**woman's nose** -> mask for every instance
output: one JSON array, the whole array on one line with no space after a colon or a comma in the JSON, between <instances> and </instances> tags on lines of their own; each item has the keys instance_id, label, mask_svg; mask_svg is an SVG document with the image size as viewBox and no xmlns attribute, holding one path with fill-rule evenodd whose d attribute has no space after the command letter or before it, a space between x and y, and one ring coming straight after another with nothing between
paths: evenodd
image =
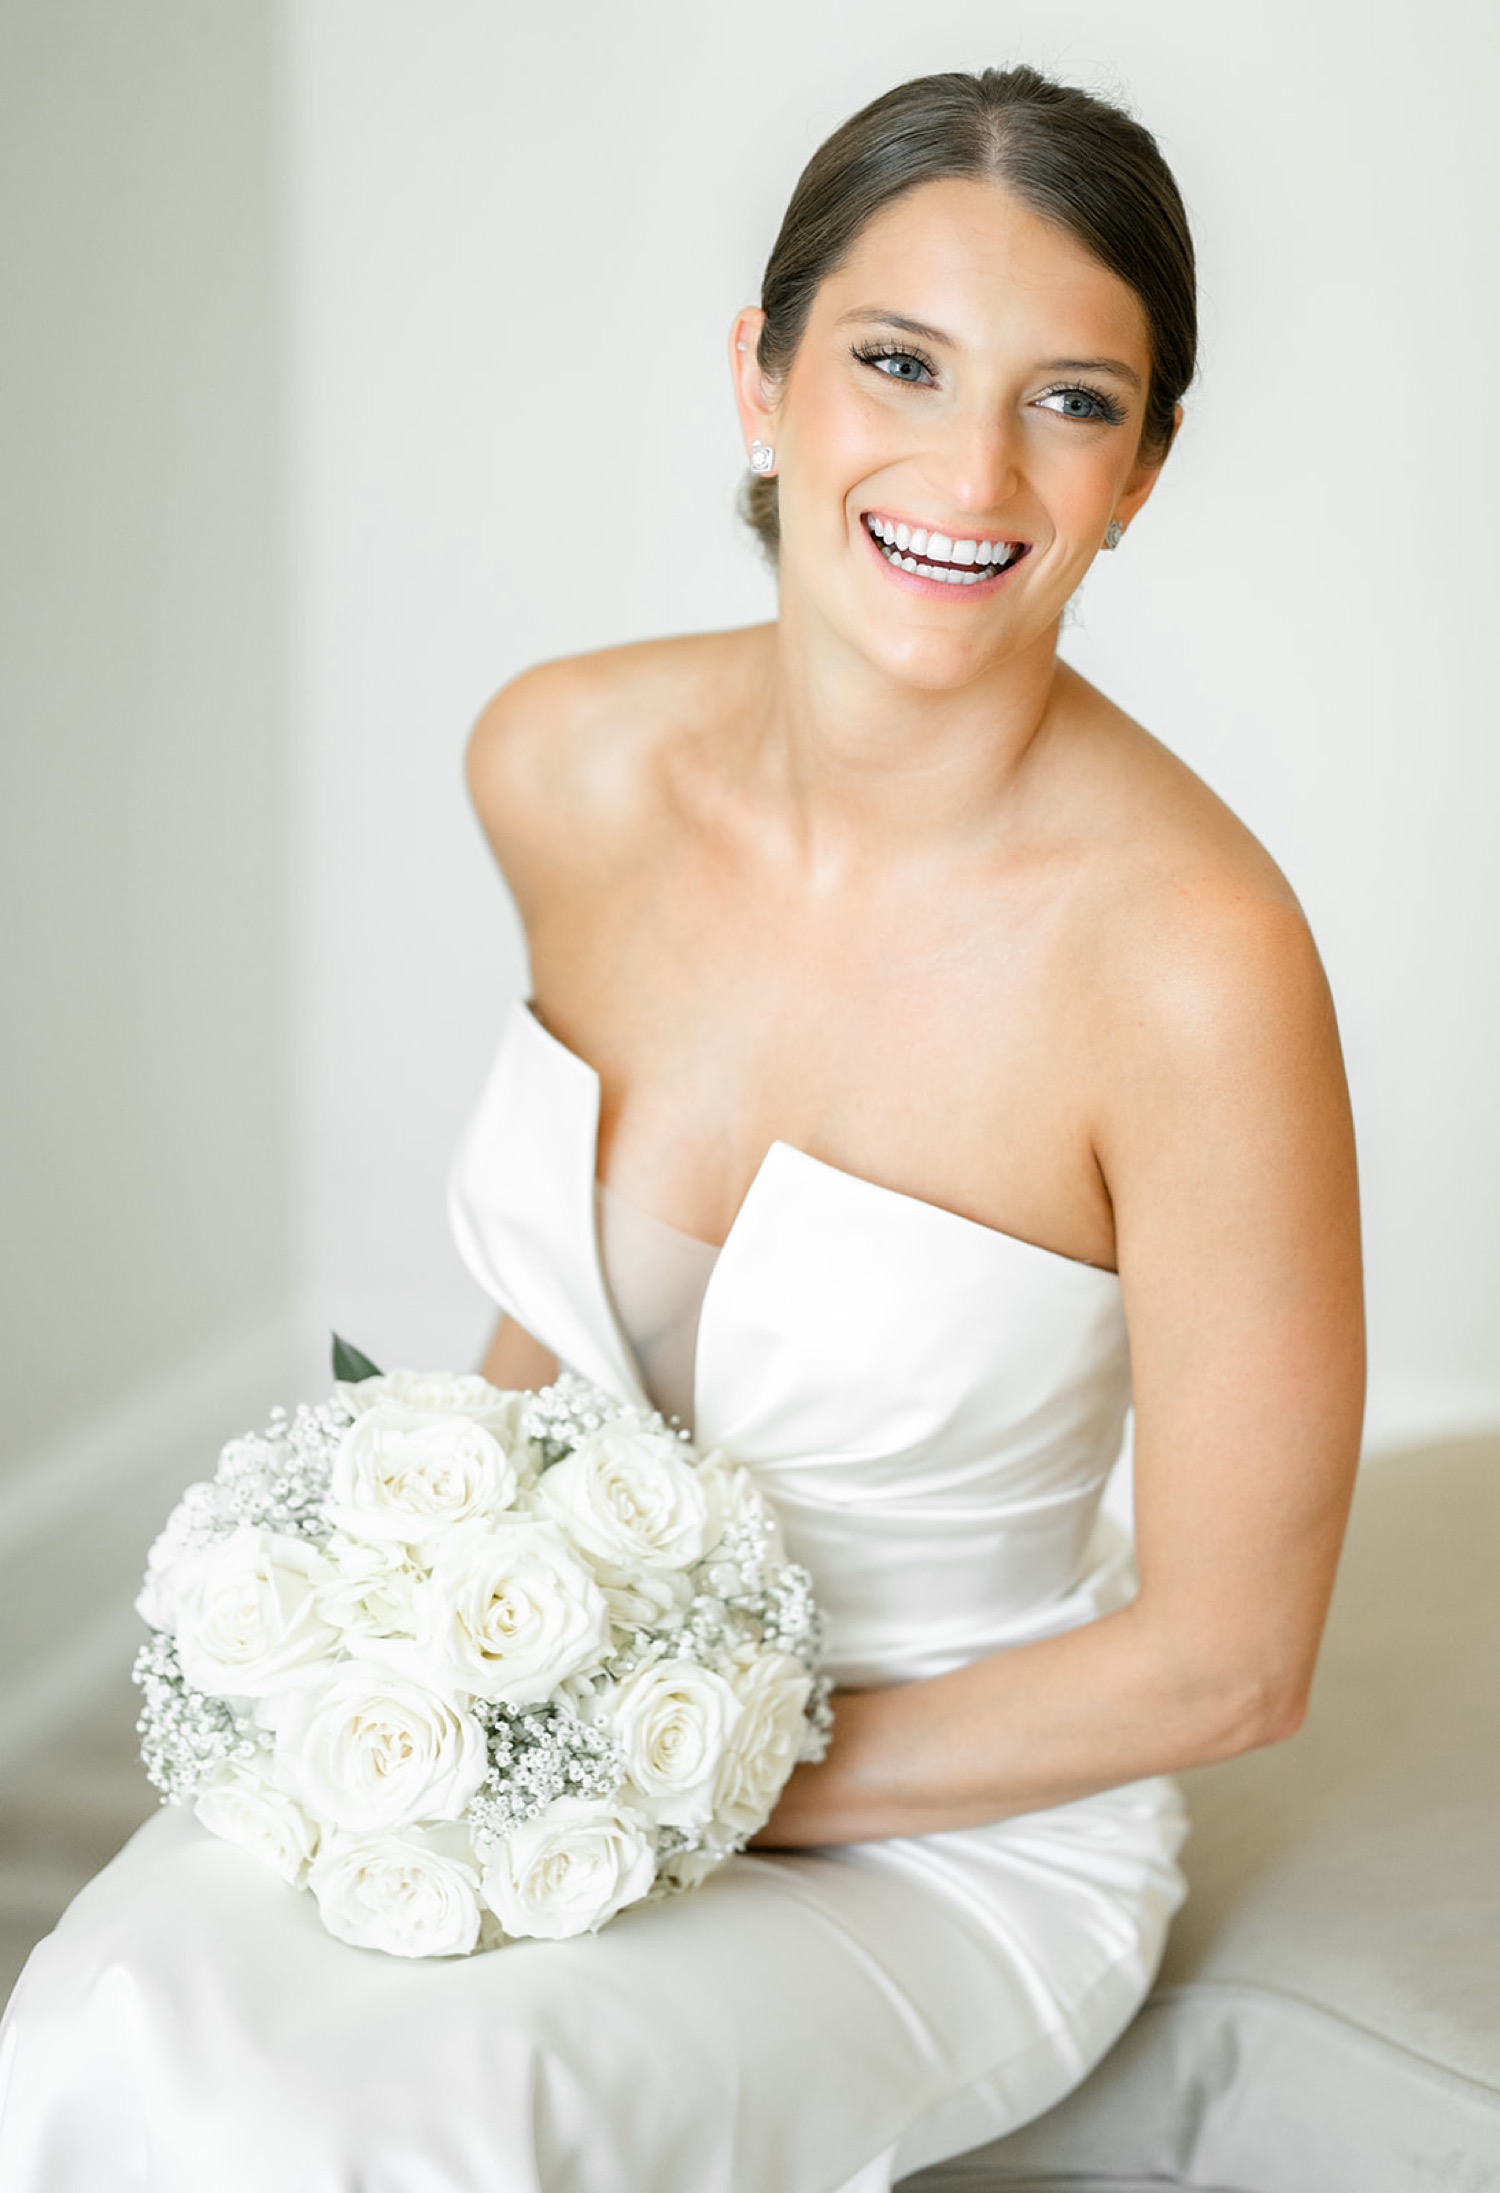
<instances>
[{"instance_id":1,"label":"woman's nose","mask_svg":"<svg viewBox=\"0 0 1500 2193\"><path fill-rule=\"evenodd\" d=\"M955 514L960 511L982 514L995 510L1013 498L1021 477L1021 443L1015 424L995 409L975 407L953 412L940 425L928 452L927 468L934 485Z\"/></svg>"}]
</instances>

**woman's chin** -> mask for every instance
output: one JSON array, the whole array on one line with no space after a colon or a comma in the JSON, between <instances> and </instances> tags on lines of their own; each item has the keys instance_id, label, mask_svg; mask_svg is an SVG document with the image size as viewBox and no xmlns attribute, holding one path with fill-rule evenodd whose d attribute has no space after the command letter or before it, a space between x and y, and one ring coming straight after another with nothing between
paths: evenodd
<instances>
[{"instance_id":1,"label":"woman's chin","mask_svg":"<svg viewBox=\"0 0 1500 2193\"><path fill-rule=\"evenodd\" d=\"M946 630L913 620L876 620L862 617L846 635L876 670L884 672L892 683L929 696L958 691L1004 671L1006 666L1023 658L1038 642L1049 642L1054 625L1040 626L1034 618L992 620L965 630Z\"/></svg>"},{"instance_id":2,"label":"woman's chin","mask_svg":"<svg viewBox=\"0 0 1500 2193\"><path fill-rule=\"evenodd\" d=\"M832 584L826 572L813 582L784 554L780 577L779 619L784 633L816 646L819 631L838 648L850 651L896 685L930 696L959 691L1000 672L1041 644L1052 649L1062 611L1062 600L1038 600L1035 587L1008 595L931 600L890 583L884 572L846 571Z\"/></svg>"}]
</instances>

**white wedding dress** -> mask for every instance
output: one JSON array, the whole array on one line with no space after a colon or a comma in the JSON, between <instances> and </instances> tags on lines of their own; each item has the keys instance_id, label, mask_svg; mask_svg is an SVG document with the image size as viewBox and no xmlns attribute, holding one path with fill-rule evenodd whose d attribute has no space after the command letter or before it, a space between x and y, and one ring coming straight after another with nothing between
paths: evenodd
<instances>
[{"instance_id":1,"label":"white wedding dress","mask_svg":"<svg viewBox=\"0 0 1500 2193\"><path fill-rule=\"evenodd\" d=\"M465 1961L408 1962L346 1947L323 1932L314 1903L180 1811L162 1812L78 1898L29 1963L0 2031L0 2187L15 2193L699 2193L881 2193L908 2170L1001 2135L1056 2102L1114 2042L1148 1990L1180 1892L1181 1801L1170 1781L1154 1779L982 1828L787 1855L744 1854L691 1894L626 1914L594 1938L513 1946ZM696 1435L752 1464L778 1502L795 1554L810 1566L829 1620L831 1673L855 1688L916 1680L1094 1618L1130 1594L1129 1551L1098 1511L1129 1398L1126 1334L1116 1277L773 1144L706 1279L692 1378ZM601 1260L595 1196L598 1079L518 1004L454 1168L452 1210L462 1254L493 1298L572 1367L618 1395L645 1393Z\"/></svg>"}]
</instances>

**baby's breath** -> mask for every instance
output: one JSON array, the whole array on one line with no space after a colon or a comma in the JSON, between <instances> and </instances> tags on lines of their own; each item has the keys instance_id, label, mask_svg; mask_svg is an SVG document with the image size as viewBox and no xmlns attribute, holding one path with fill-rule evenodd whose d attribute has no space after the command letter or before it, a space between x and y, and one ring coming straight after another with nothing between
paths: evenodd
<instances>
[{"instance_id":1,"label":"baby's breath","mask_svg":"<svg viewBox=\"0 0 1500 2193\"><path fill-rule=\"evenodd\" d=\"M522 1417L522 1430L539 1448L544 1469L566 1458L589 1435L607 1425L669 1433L675 1429L660 1413L619 1401L574 1372L562 1372L554 1382L531 1397ZM688 1435L676 1427L676 1435L686 1442Z\"/></svg>"},{"instance_id":2,"label":"baby's breath","mask_svg":"<svg viewBox=\"0 0 1500 2193\"><path fill-rule=\"evenodd\" d=\"M778 1570L762 1594L764 1642L799 1659L810 1674L816 1670L823 1646L824 1622L813 1597L811 1576L803 1566L789 1563Z\"/></svg>"},{"instance_id":3,"label":"baby's breath","mask_svg":"<svg viewBox=\"0 0 1500 2193\"><path fill-rule=\"evenodd\" d=\"M249 1762L267 1740L230 1702L190 1688L182 1675L173 1638L157 1630L137 1654L131 1675L142 1692L142 1711L136 1725L147 1776L166 1802L184 1803L228 1767Z\"/></svg>"},{"instance_id":4,"label":"baby's breath","mask_svg":"<svg viewBox=\"0 0 1500 2193\"><path fill-rule=\"evenodd\" d=\"M522 1823L539 1816L560 1796L607 1800L616 1794L623 1776L619 1751L606 1731L583 1720L566 1705L550 1702L524 1709L485 1703L474 1709L487 1731L489 1768L466 1814L479 1846L503 1839Z\"/></svg>"},{"instance_id":5,"label":"baby's breath","mask_svg":"<svg viewBox=\"0 0 1500 2193\"><path fill-rule=\"evenodd\" d=\"M217 1513L230 1528L244 1523L321 1542L332 1528L323 1512L335 1457L351 1417L338 1399L319 1405L299 1404L291 1415L276 1408L265 1432L232 1442L222 1451L214 1483Z\"/></svg>"},{"instance_id":6,"label":"baby's breath","mask_svg":"<svg viewBox=\"0 0 1500 2193\"><path fill-rule=\"evenodd\" d=\"M284 1409L273 1409L267 1429L231 1440L222 1448L214 1478L190 1485L169 1520L163 1538L173 1554L201 1547L245 1524L322 1543L333 1528L324 1512L334 1459L351 1417L338 1399L318 1406L300 1404L290 1417Z\"/></svg>"}]
</instances>

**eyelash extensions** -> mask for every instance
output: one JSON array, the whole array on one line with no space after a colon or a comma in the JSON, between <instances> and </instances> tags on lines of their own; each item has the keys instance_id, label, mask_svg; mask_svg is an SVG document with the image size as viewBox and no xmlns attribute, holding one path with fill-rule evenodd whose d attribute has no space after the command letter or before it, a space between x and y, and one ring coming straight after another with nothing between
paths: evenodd
<instances>
[{"instance_id":1,"label":"eyelash extensions","mask_svg":"<svg viewBox=\"0 0 1500 2193\"><path fill-rule=\"evenodd\" d=\"M936 365L925 353L908 343L887 342L851 346L851 353L858 361L874 366L879 359L909 358L934 375L937 371ZM888 375L889 379L906 380L907 376Z\"/></svg>"},{"instance_id":2,"label":"eyelash extensions","mask_svg":"<svg viewBox=\"0 0 1500 2193\"><path fill-rule=\"evenodd\" d=\"M1099 387L1084 383L1063 383L1045 389L1037 401L1063 396L1082 396L1095 406L1094 412L1080 421L1085 424L1098 423L1117 426L1125 422L1126 410L1115 398ZM851 356L879 371L878 361L885 359L909 359L934 377L938 369L930 357L910 343L884 342L851 346ZM909 375L888 374L883 377L908 386L922 385ZM1060 413L1077 419L1078 414Z\"/></svg>"},{"instance_id":3,"label":"eyelash extensions","mask_svg":"<svg viewBox=\"0 0 1500 2193\"><path fill-rule=\"evenodd\" d=\"M1082 423L1105 423L1111 425L1122 425L1126 416L1123 406L1103 390L1092 385L1081 383L1064 383L1048 388L1037 401L1052 397L1073 395L1085 397L1097 407L1092 419L1084 419ZM1078 416L1063 412L1063 416Z\"/></svg>"}]
</instances>

